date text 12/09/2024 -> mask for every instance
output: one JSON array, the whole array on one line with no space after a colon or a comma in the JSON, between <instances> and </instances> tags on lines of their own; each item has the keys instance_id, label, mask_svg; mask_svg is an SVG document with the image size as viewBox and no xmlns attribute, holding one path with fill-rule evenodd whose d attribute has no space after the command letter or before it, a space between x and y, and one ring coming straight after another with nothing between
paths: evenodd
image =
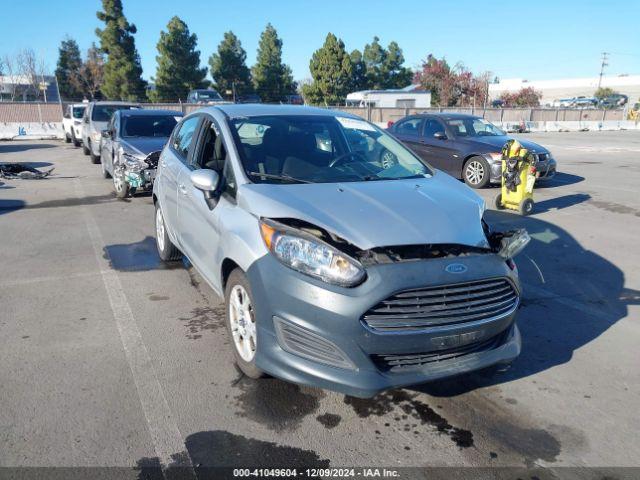
<instances>
[{"instance_id":1,"label":"date text 12/09/2024","mask_svg":"<svg viewBox=\"0 0 640 480\"><path fill-rule=\"evenodd\" d=\"M398 470L382 468L312 468L303 470L282 468L269 468L267 469L233 469L233 476L238 478L245 477L268 478L291 478L295 477L308 478L355 478L359 477L364 478L398 478L399 474Z\"/></svg>"}]
</instances>

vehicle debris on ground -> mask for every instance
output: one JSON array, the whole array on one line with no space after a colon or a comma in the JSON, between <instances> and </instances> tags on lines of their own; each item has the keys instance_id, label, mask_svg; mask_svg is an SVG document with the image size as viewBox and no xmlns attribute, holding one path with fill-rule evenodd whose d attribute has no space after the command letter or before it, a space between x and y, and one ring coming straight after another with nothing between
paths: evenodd
<instances>
[{"instance_id":1,"label":"vehicle debris on ground","mask_svg":"<svg viewBox=\"0 0 640 480\"><path fill-rule=\"evenodd\" d=\"M45 171L42 171L25 164L19 163L0 163L0 178L9 179L42 179L50 176L54 169L53 167Z\"/></svg>"}]
</instances>

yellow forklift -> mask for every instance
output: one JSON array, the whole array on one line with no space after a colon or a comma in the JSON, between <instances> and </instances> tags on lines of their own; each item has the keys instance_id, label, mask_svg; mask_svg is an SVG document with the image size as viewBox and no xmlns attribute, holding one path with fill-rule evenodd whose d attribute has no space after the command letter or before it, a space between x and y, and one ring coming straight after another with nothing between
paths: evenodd
<instances>
[{"instance_id":1,"label":"yellow forklift","mask_svg":"<svg viewBox=\"0 0 640 480\"><path fill-rule=\"evenodd\" d=\"M502 150L502 173L501 192L495 197L495 205L497 209L509 209L517 211L522 215L529 215L534 209L533 190L536 178L535 156L526 149L516 140L512 139L505 144Z\"/></svg>"}]
</instances>

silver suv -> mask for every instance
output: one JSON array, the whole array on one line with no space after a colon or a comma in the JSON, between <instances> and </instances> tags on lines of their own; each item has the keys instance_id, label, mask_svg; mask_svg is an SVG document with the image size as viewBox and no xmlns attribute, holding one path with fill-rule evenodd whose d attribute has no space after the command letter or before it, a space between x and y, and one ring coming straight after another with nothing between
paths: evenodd
<instances>
[{"instance_id":1,"label":"silver suv","mask_svg":"<svg viewBox=\"0 0 640 480\"><path fill-rule=\"evenodd\" d=\"M383 130L355 116L329 110L291 106L253 105L228 105L204 108L182 119L162 153L153 193L158 253L165 262L186 256L211 287L226 300L226 320L237 364L248 377L257 378L266 373L293 382L336 390L354 396L369 397L384 389L420 383L499 364L509 364L520 352L520 336L514 317L519 304L520 288L513 258L529 241L525 231L492 233L483 221L484 203L469 187L430 167ZM388 150L397 161L382 165L380 150Z\"/></svg>"},{"instance_id":2,"label":"silver suv","mask_svg":"<svg viewBox=\"0 0 640 480\"><path fill-rule=\"evenodd\" d=\"M102 131L106 129L109 122L114 112L124 109L141 108L139 104L134 103L110 101L98 101L88 103L83 116L82 141L84 154L90 156L92 163L96 164L100 163L101 147Z\"/></svg>"}]
</instances>

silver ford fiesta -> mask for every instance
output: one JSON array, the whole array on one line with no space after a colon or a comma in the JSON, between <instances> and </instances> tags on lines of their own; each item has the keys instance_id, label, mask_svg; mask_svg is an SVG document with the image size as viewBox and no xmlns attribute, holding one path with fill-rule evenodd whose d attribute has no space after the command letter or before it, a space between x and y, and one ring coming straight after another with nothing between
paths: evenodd
<instances>
[{"instance_id":1,"label":"silver ford fiesta","mask_svg":"<svg viewBox=\"0 0 640 480\"><path fill-rule=\"evenodd\" d=\"M492 232L483 220L484 202L467 186L424 163L389 134L360 118L337 111L296 106L224 105L204 108L188 116L177 125L161 156L153 193L158 253L164 261L175 261L185 255L211 287L226 300L226 320L238 366L248 377L257 378L269 374L292 382L326 388L361 397L371 397L381 390L431 381L496 365L506 366L518 356L522 341L514 319L521 295L514 256L528 244L526 231Z\"/></svg>"}]
</instances>

